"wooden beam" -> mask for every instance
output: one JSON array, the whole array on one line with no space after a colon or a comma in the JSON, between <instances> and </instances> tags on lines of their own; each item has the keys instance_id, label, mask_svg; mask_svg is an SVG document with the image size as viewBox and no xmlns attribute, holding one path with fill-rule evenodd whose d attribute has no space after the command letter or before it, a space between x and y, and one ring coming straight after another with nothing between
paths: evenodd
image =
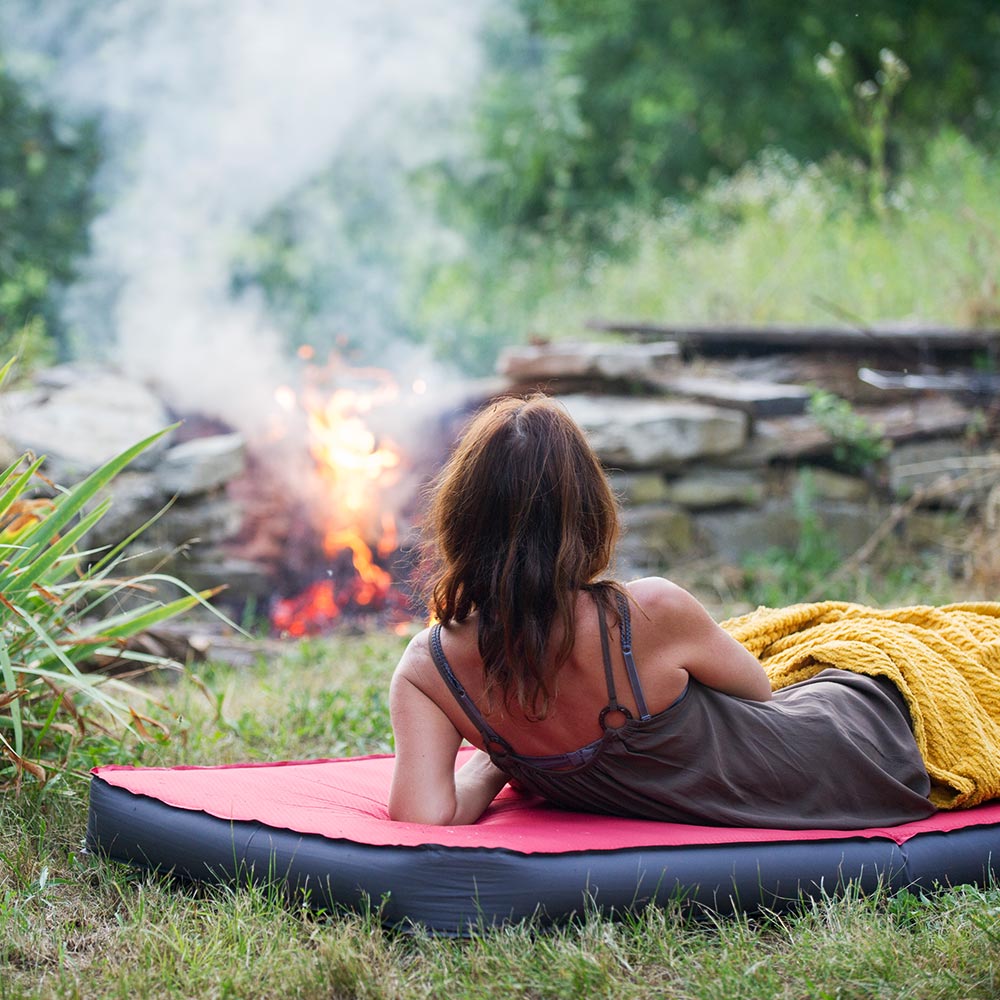
<instances>
[{"instance_id":1,"label":"wooden beam","mask_svg":"<svg viewBox=\"0 0 1000 1000\"><path fill-rule=\"evenodd\" d=\"M587 325L591 329L622 334L644 341L668 340L692 347L809 350L873 348L894 351L902 350L916 354L923 351L967 352L981 350L1000 350L1000 329L953 328L927 324L905 323L887 323L861 327L835 326L811 326L803 324L667 324L647 322L592 320Z\"/></svg>"}]
</instances>

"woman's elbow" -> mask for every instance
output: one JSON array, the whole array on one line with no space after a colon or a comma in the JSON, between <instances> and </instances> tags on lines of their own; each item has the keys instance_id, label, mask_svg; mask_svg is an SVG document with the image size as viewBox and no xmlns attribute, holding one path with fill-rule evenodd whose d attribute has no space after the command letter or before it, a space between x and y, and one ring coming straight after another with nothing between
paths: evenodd
<instances>
[{"instance_id":1,"label":"woman's elbow","mask_svg":"<svg viewBox=\"0 0 1000 1000\"><path fill-rule=\"evenodd\" d=\"M391 797L388 807L389 819L395 822L413 823L432 826L446 826L455 825L455 804L442 801L435 802L424 799L408 801L401 801L395 800Z\"/></svg>"},{"instance_id":2,"label":"woman's elbow","mask_svg":"<svg viewBox=\"0 0 1000 1000\"><path fill-rule=\"evenodd\" d=\"M754 674L748 684L748 688L743 697L748 700L763 702L771 701L772 695L772 690L770 682L764 671Z\"/></svg>"},{"instance_id":3,"label":"woman's elbow","mask_svg":"<svg viewBox=\"0 0 1000 1000\"><path fill-rule=\"evenodd\" d=\"M762 702L770 701L772 696L772 689L770 680L763 666L756 657L748 656L746 662L744 674L744 682L746 686L746 693L742 696L747 699Z\"/></svg>"}]
</instances>

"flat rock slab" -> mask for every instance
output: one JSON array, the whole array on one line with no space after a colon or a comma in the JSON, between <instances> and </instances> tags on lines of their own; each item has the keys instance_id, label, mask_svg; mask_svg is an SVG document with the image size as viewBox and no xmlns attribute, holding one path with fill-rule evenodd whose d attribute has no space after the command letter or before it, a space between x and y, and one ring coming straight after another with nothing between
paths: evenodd
<instances>
[{"instance_id":1,"label":"flat rock slab","mask_svg":"<svg viewBox=\"0 0 1000 1000\"><path fill-rule=\"evenodd\" d=\"M80 479L142 439L169 426L170 418L165 406L142 384L115 374L100 371L78 370L50 388L0 403L3 408L3 434L17 452L29 451L47 456L46 473L61 483L70 483ZM162 439L133 462L133 468L151 468L167 444Z\"/></svg>"},{"instance_id":2,"label":"flat rock slab","mask_svg":"<svg viewBox=\"0 0 1000 1000\"><path fill-rule=\"evenodd\" d=\"M755 472L733 469L713 469L699 468L686 473L667 483L667 499L680 506L690 510L705 510L723 507L742 506L755 506L761 504L766 496L766 485L761 475Z\"/></svg>"},{"instance_id":3,"label":"flat rock slab","mask_svg":"<svg viewBox=\"0 0 1000 1000\"><path fill-rule=\"evenodd\" d=\"M246 466L246 445L243 436L237 432L193 439L173 447L166 451L155 472L159 486L166 494L186 497L206 493L242 474Z\"/></svg>"},{"instance_id":4,"label":"flat rock slab","mask_svg":"<svg viewBox=\"0 0 1000 1000\"><path fill-rule=\"evenodd\" d=\"M946 437L964 434L973 418L972 410L956 400L946 396L942 396L900 403L878 410L858 406L858 413L866 417L875 429L890 440L896 442L935 436Z\"/></svg>"},{"instance_id":5,"label":"flat rock slab","mask_svg":"<svg viewBox=\"0 0 1000 1000\"><path fill-rule=\"evenodd\" d=\"M933 437L953 437L963 434L973 416L971 410L949 397L938 397L880 407L856 407L856 413L866 419L874 435L896 442ZM755 435L740 457L740 465L754 465L777 459L788 460L827 454L833 450L834 438L809 414L760 419L755 423Z\"/></svg>"},{"instance_id":6,"label":"flat rock slab","mask_svg":"<svg viewBox=\"0 0 1000 1000\"><path fill-rule=\"evenodd\" d=\"M726 455L742 447L748 436L748 418L744 412L685 401L589 395L582 394L560 397L571 417L580 425L603 464L628 469L673 469L696 458Z\"/></svg>"},{"instance_id":7,"label":"flat rock slab","mask_svg":"<svg viewBox=\"0 0 1000 1000\"><path fill-rule=\"evenodd\" d=\"M129 469L119 474L109 486L100 491L91 503L89 510L107 498L112 501L106 513L91 530L87 537L90 545L111 547L130 535L161 511L170 499L158 486L154 476L149 473ZM147 547L153 544L146 535L140 543Z\"/></svg>"},{"instance_id":8,"label":"flat rock slab","mask_svg":"<svg viewBox=\"0 0 1000 1000\"><path fill-rule=\"evenodd\" d=\"M960 439L919 441L903 444L894 449L888 458L889 486L896 497L908 498L918 491L929 491L931 500L942 505L963 508L983 503L992 490L1000 484L1000 452L995 448L975 447Z\"/></svg>"},{"instance_id":9,"label":"flat rock slab","mask_svg":"<svg viewBox=\"0 0 1000 1000\"><path fill-rule=\"evenodd\" d=\"M790 498L774 498L757 507L702 512L695 517L696 529L714 556L737 565L750 553L763 554L772 549L793 550L798 543L801 529L794 501ZM810 505L810 513L832 547L845 556L855 551L868 540L884 519L884 511L876 504L858 504L817 499Z\"/></svg>"},{"instance_id":10,"label":"flat rock slab","mask_svg":"<svg viewBox=\"0 0 1000 1000\"><path fill-rule=\"evenodd\" d=\"M643 574L655 568L661 568L678 559L694 555L698 545L695 523L690 513L673 504L658 504L624 508L622 513L623 531L615 555L616 573L627 567L628 575Z\"/></svg>"},{"instance_id":11,"label":"flat rock slab","mask_svg":"<svg viewBox=\"0 0 1000 1000\"><path fill-rule=\"evenodd\" d=\"M670 393L712 404L740 409L755 416L776 416L804 413L812 393L805 387L738 378L709 377L693 375L667 375L658 379L658 385Z\"/></svg>"},{"instance_id":12,"label":"flat rock slab","mask_svg":"<svg viewBox=\"0 0 1000 1000\"><path fill-rule=\"evenodd\" d=\"M819 349L881 349L893 352L905 351L915 355L917 351L967 352L992 349L1000 340L1000 329L956 328L907 321L887 322L860 327L853 326L769 323L765 325L709 323L671 324L636 321L593 320L587 324L591 329L636 335L655 341L663 339L701 347L756 348L807 351Z\"/></svg>"},{"instance_id":13,"label":"flat rock slab","mask_svg":"<svg viewBox=\"0 0 1000 1000\"><path fill-rule=\"evenodd\" d=\"M820 466L799 466L792 477L792 490L804 490L809 494L826 500L864 503L872 498L872 487L864 478L824 468Z\"/></svg>"},{"instance_id":14,"label":"flat rock slab","mask_svg":"<svg viewBox=\"0 0 1000 1000\"><path fill-rule=\"evenodd\" d=\"M656 471L640 471L631 472L613 471L607 476L615 494L625 505L661 504L667 502L669 497L669 484L663 473Z\"/></svg>"},{"instance_id":15,"label":"flat rock slab","mask_svg":"<svg viewBox=\"0 0 1000 1000\"><path fill-rule=\"evenodd\" d=\"M676 344L611 344L562 341L551 343L510 347L501 352L497 365L498 374L517 382L594 379L613 381L629 380L649 383L671 362L679 356L680 350Z\"/></svg>"}]
</instances>

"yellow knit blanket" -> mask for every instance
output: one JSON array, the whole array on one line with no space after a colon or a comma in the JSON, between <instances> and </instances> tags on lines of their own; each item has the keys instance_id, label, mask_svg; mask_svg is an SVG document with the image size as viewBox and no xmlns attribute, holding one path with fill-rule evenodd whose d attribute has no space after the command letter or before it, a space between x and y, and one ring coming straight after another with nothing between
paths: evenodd
<instances>
[{"instance_id":1,"label":"yellow knit blanket","mask_svg":"<svg viewBox=\"0 0 1000 1000\"><path fill-rule=\"evenodd\" d=\"M916 740L932 782L931 802L938 808L969 807L1000 795L1000 603L971 603L934 607L920 606L883 610L841 602L826 602L775 609L764 608L723 623L723 627L761 659L775 689L806 679L828 666L890 678L899 688L909 705Z\"/></svg>"}]
</instances>

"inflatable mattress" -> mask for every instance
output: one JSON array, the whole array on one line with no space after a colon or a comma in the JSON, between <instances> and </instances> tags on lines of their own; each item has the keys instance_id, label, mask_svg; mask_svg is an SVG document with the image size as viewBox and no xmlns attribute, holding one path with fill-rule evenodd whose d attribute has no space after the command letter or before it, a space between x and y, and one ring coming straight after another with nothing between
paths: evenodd
<instances>
[{"instance_id":1,"label":"inflatable mattress","mask_svg":"<svg viewBox=\"0 0 1000 1000\"><path fill-rule=\"evenodd\" d=\"M432 933L455 935L528 917L553 922L584 911L621 912L676 899L723 914L785 907L801 898L837 892L853 882L867 892L884 883L892 890L986 883L1000 873L1000 802L893 827L848 831L708 827L609 817L562 811L506 788L478 823L458 828L390 822L386 806L393 761L388 755L347 759L199 767L147 768L104 766L92 771L87 847L109 858L172 873L188 879L278 884L317 908L374 909L388 926L422 926Z\"/></svg>"}]
</instances>

